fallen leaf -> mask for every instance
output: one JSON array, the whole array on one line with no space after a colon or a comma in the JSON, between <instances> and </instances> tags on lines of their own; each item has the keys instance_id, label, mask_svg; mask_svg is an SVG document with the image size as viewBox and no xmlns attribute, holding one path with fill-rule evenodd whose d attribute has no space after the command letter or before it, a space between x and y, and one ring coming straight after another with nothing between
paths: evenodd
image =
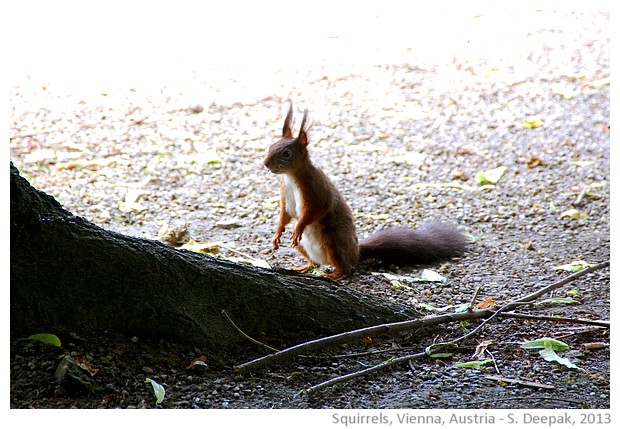
<instances>
[{"instance_id":1,"label":"fallen leaf","mask_svg":"<svg viewBox=\"0 0 620 429\"><path fill-rule=\"evenodd\" d=\"M61 341L56 335L47 333L43 333L39 334L35 334L25 338L21 338L20 340L29 340L43 342L41 343L52 345L59 347L61 346Z\"/></svg>"},{"instance_id":2,"label":"fallen leaf","mask_svg":"<svg viewBox=\"0 0 620 429\"><path fill-rule=\"evenodd\" d=\"M250 265L263 268L271 269L271 268L268 262L264 260L251 258L231 257L229 257L223 258L232 262L241 263L248 265Z\"/></svg>"},{"instance_id":3,"label":"fallen leaf","mask_svg":"<svg viewBox=\"0 0 620 429\"><path fill-rule=\"evenodd\" d=\"M524 128L533 129L540 127L542 123L541 119L535 116L530 116L521 122L521 124Z\"/></svg>"},{"instance_id":4,"label":"fallen leaf","mask_svg":"<svg viewBox=\"0 0 620 429\"><path fill-rule=\"evenodd\" d=\"M480 185L496 184L501 178L504 174L507 169L507 166L501 166L490 170L482 171L477 172L475 178L477 184Z\"/></svg>"},{"instance_id":5,"label":"fallen leaf","mask_svg":"<svg viewBox=\"0 0 620 429\"><path fill-rule=\"evenodd\" d=\"M216 222L215 225L216 226L223 229L232 229L241 227L242 225L241 221L238 219L229 219L227 220L221 220Z\"/></svg>"},{"instance_id":6,"label":"fallen leaf","mask_svg":"<svg viewBox=\"0 0 620 429\"><path fill-rule=\"evenodd\" d=\"M180 248L183 249L199 253L212 254L219 252L220 248L223 246L223 242L197 242L192 239L187 242L183 244Z\"/></svg>"},{"instance_id":7,"label":"fallen leaf","mask_svg":"<svg viewBox=\"0 0 620 429\"><path fill-rule=\"evenodd\" d=\"M573 165L581 167L586 167L590 166L594 164L594 161L584 160L578 160L574 161L571 161L570 164Z\"/></svg>"},{"instance_id":8,"label":"fallen leaf","mask_svg":"<svg viewBox=\"0 0 620 429\"><path fill-rule=\"evenodd\" d=\"M553 298L548 298L536 303L535 305L545 305L552 304L550 305L561 304L577 304L581 303L573 298L555 297Z\"/></svg>"},{"instance_id":9,"label":"fallen leaf","mask_svg":"<svg viewBox=\"0 0 620 429\"><path fill-rule=\"evenodd\" d=\"M155 395L156 399L156 404L160 404L163 400L165 395L165 388L160 384L148 377L145 379L145 383L150 383L152 387L154 395Z\"/></svg>"},{"instance_id":10,"label":"fallen leaf","mask_svg":"<svg viewBox=\"0 0 620 429\"><path fill-rule=\"evenodd\" d=\"M575 369L579 368L568 359L561 357L556 353L553 347L550 345L539 351L540 356L543 357L544 360L552 362L554 361L563 365L571 369Z\"/></svg>"},{"instance_id":11,"label":"fallen leaf","mask_svg":"<svg viewBox=\"0 0 620 429\"><path fill-rule=\"evenodd\" d=\"M390 221L392 220L389 215L390 214L380 214L376 215L370 214L357 214L356 217L359 218L367 218L375 220L386 221Z\"/></svg>"},{"instance_id":12,"label":"fallen leaf","mask_svg":"<svg viewBox=\"0 0 620 429\"><path fill-rule=\"evenodd\" d=\"M164 224L160 229L158 233L158 238L163 241L173 246L180 246L193 240L189 231L189 225L186 223L180 223L182 224L172 225Z\"/></svg>"},{"instance_id":13,"label":"fallen leaf","mask_svg":"<svg viewBox=\"0 0 620 429\"><path fill-rule=\"evenodd\" d=\"M592 343L587 343L583 344L584 348L588 349L589 350L594 350L598 349L605 348L609 347L611 345L609 343L597 342L590 342Z\"/></svg>"},{"instance_id":14,"label":"fallen leaf","mask_svg":"<svg viewBox=\"0 0 620 429\"><path fill-rule=\"evenodd\" d=\"M143 195L143 190L133 188L129 188L126 193L124 201L119 203L119 209L123 212L129 212L133 211L140 212L144 211L148 208L136 201Z\"/></svg>"},{"instance_id":15,"label":"fallen leaf","mask_svg":"<svg viewBox=\"0 0 620 429\"><path fill-rule=\"evenodd\" d=\"M191 369L197 361L198 362L206 363L207 359L208 358L204 355L202 355L193 359L192 360L190 364L187 368L187 369Z\"/></svg>"},{"instance_id":16,"label":"fallen leaf","mask_svg":"<svg viewBox=\"0 0 620 429\"><path fill-rule=\"evenodd\" d=\"M565 211L560 215L560 219L564 218L568 218L576 220L578 220L587 218L587 213L578 211L578 210L573 208Z\"/></svg>"},{"instance_id":17,"label":"fallen leaf","mask_svg":"<svg viewBox=\"0 0 620 429\"><path fill-rule=\"evenodd\" d=\"M445 283L447 282L447 278L432 270L428 269L424 269L421 274L420 276L420 280L418 281L434 282Z\"/></svg>"},{"instance_id":18,"label":"fallen leaf","mask_svg":"<svg viewBox=\"0 0 620 429\"><path fill-rule=\"evenodd\" d=\"M494 298L492 297L488 297L483 300L479 302L476 306L479 309L483 309L495 306L496 304L496 302Z\"/></svg>"},{"instance_id":19,"label":"fallen leaf","mask_svg":"<svg viewBox=\"0 0 620 429\"><path fill-rule=\"evenodd\" d=\"M535 157L531 157L526 163L529 168L534 168L539 166L542 164L542 160L539 158Z\"/></svg>"},{"instance_id":20,"label":"fallen leaf","mask_svg":"<svg viewBox=\"0 0 620 429\"><path fill-rule=\"evenodd\" d=\"M97 374L99 370L99 369L94 367L86 360L76 356L75 360L78 365L83 369L88 372L93 376Z\"/></svg>"},{"instance_id":21,"label":"fallen leaf","mask_svg":"<svg viewBox=\"0 0 620 429\"><path fill-rule=\"evenodd\" d=\"M491 340L484 340L477 344L475 351L472 355L472 358L480 358L485 354L487 349L489 345L493 343L493 341Z\"/></svg>"},{"instance_id":22,"label":"fallen leaf","mask_svg":"<svg viewBox=\"0 0 620 429\"><path fill-rule=\"evenodd\" d=\"M555 270L560 271L575 272L580 271L586 268L593 266L594 264L581 260L577 260L567 264L566 264L554 267Z\"/></svg>"},{"instance_id":23,"label":"fallen leaf","mask_svg":"<svg viewBox=\"0 0 620 429\"><path fill-rule=\"evenodd\" d=\"M460 368L479 368L493 362L492 361L491 359L484 359L486 360L481 360L471 361L459 363L454 364L455 367Z\"/></svg>"},{"instance_id":24,"label":"fallen leaf","mask_svg":"<svg viewBox=\"0 0 620 429\"><path fill-rule=\"evenodd\" d=\"M536 340L521 342L520 346L525 349L541 349L550 348L554 350L561 351L566 350L569 348L568 344L558 340L552 338L544 337Z\"/></svg>"},{"instance_id":25,"label":"fallen leaf","mask_svg":"<svg viewBox=\"0 0 620 429\"><path fill-rule=\"evenodd\" d=\"M395 163L400 164L404 163L410 165L422 165L427 156L426 154L418 152L407 152L407 153L400 155L395 156L390 158L390 162L391 161Z\"/></svg>"}]
</instances>

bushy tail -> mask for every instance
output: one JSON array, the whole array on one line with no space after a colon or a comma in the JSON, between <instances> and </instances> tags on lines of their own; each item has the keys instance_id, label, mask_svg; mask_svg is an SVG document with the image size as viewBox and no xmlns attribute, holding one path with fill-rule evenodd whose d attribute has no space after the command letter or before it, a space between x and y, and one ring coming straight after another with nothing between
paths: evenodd
<instances>
[{"instance_id":1,"label":"bushy tail","mask_svg":"<svg viewBox=\"0 0 620 429\"><path fill-rule=\"evenodd\" d=\"M427 264L446 260L452 257L462 255L468 248L468 239L459 229L451 225L438 222L433 222L424 225L418 229L406 228L388 228L373 234L359 243L360 261L381 265L388 265L393 264L401 266L408 265Z\"/></svg>"}]
</instances>

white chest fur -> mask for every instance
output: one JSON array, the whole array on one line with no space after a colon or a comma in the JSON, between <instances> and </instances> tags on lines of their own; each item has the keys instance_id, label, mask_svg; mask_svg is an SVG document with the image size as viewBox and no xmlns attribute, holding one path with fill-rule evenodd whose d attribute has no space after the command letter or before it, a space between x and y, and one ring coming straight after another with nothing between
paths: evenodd
<instances>
[{"instance_id":1,"label":"white chest fur","mask_svg":"<svg viewBox=\"0 0 620 429\"><path fill-rule=\"evenodd\" d=\"M319 237L320 232L318 228L315 224L309 224L304 230L300 242L301 245L313 262L324 265L329 263L326 256ZM286 207L286 211L295 219L301 217L303 201L302 195L298 187L293 178L285 174L283 175L284 195Z\"/></svg>"},{"instance_id":2,"label":"white chest fur","mask_svg":"<svg viewBox=\"0 0 620 429\"><path fill-rule=\"evenodd\" d=\"M284 174L283 177L284 191L284 195L286 206L286 210L292 217L296 219L300 217L302 210L302 206L303 202L301 193L298 187L293 178L286 174Z\"/></svg>"}]
</instances>

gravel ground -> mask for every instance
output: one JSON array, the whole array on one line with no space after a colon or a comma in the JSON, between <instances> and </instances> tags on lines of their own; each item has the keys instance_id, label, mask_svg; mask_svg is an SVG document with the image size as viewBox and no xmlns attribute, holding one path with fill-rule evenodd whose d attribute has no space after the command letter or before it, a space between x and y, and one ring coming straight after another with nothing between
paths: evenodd
<instances>
[{"instance_id":1,"label":"gravel ground","mask_svg":"<svg viewBox=\"0 0 620 429\"><path fill-rule=\"evenodd\" d=\"M277 222L277 179L261 165L268 144L278 137L289 99L295 102L299 120L302 109L310 109L312 158L336 182L357 216L360 237L386 225L417 225L431 219L443 219L462 226L473 238L472 250L463 257L433 268L449 280L445 283L410 284L405 276L418 276L422 268L392 269L388 273L404 276L396 283L379 274L361 270L342 284L409 306L443 306L469 303L478 287L480 299L490 297L502 304L568 275L554 268L580 259L596 264L610 259L610 49L609 10L531 11L529 16L476 16L461 20L462 29L478 29L471 40L493 42L493 55L464 47L461 38L442 56L429 51L427 40L405 41L357 63L344 55L338 63L331 56L350 51L351 41L339 33L327 40L332 52L308 52L328 58L312 67L282 67L271 73L259 68L256 73L222 67L183 73L183 80L159 85L110 85L80 87L34 75L14 80L10 89L11 159L33 186L56 197L67 209L103 227L130 235L156 239L163 226L183 226L197 242L223 242L219 257L240 256L264 260L273 266L299 265L300 259L290 248L271 253L269 243ZM610 348L592 348L592 343L609 344L609 331L572 323L501 319L484 328L451 358L417 360L319 392L310 398L296 393L321 381L380 362L427 346L409 336L374 339L373 346L350 345L243 377L235 377L225 368L209 367L204 374L186 370L192 358L209 353L169 342L126 337L112 332L62 336L62 348L16 341L11 342L10 405L14 408L610 408ZM579 304L527 307L522 313L610 320L610 273L606 268L556 290L554 297L576 297ZM53 373L65 354L87 360L98 371L94 378L103 389L93 394L59 394ZM584 370L572 370L520 348L515 342L550 336L570 344L570 350L562 354ZM477 369L460 369L453 364L470 360L477 343L488 339L493 363ZM479 186L476 173L503 166L507 169L495 185ZM439 331L437 341L457 337L472 326L456 324ZM157 406L146 376L158 381L166 387L165 401ZM517 30L495 33L505 44L483 38L514 18ZM551 386L547 388L489 380L487 376L496 375ZM385 353L346 357L342 355L387 349ZM236 365L261 354L237 357Z\"/></svg>"}]
</instances>

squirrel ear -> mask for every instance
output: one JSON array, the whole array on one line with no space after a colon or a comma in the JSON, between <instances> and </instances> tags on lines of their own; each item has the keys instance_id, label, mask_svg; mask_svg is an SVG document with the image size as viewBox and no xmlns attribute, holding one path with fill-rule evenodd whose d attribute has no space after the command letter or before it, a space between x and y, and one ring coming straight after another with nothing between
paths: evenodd
<instances>
[{"instance_id":1,"label":"squirrel ear","mask_svg":"<svg viewBox=\"0 0 620 429\"><path fill-rule=\"evenodd\" d=\"M308 139L306 125L307 118L308 114L308 110L306 109L303 116L300 128L298 139L300 144L304 145L304 146L308 144Z\"/></svg>"},{"instance_id":2,"label":"squirrel ear","mask_svg":"<svg viewBox=\"0 0 620 429\"><path fill-rule=\"evenodd\" d=\"M292 132L291 128L293 115L293 107L291 102L290 105L289 110L285 119L284 125L282 131L282 137L288 138L292 138Z\"/></svg>"}]
</instances>

